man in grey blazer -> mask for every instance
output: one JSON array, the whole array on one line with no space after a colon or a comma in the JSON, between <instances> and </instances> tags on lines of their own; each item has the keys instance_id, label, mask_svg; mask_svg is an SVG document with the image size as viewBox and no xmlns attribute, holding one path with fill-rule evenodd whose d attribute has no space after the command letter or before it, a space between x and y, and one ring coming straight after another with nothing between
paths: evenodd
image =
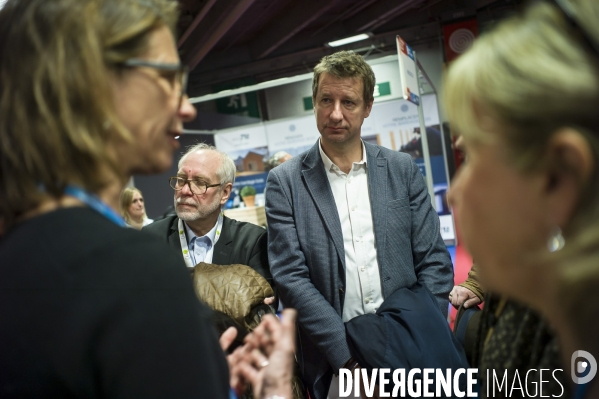
<instances>
[{"instance_id":1,"label":"man in grey blazer","mask_svg":"<svg viewBox=\"0 0 599 399\"><path fill-rule=\"evenodd\" d=\"M273 281L268 265L267 248L267 231L261 227L252 224L231 219L221 214L221 207L229 198L234 180L236 169L234 163L228 155L207 144L201 143L190 148L180 160L177 176L170 179L171 186L174 190L174 198L176 215L155 222L142 229L160 236L183 257L189 268L200 262L204 262L223 265L234 264L243 264L251 267L264 277L273 286Z\"/></svg>"},{"instance_id":2,"label":"man in grey blazer","mask_svg":"<svg viewBox=\"0 0 599 399\"><path fill-rule=\"evenodd\" d=\"M343 367L359 367L351 357L343 324L357 315L376 312L383 300L399 288L419 282L435 294L442 315L447 315L449 293L453 285L453 270L450 257L441 237L438 216L433 208L421 172L408 155L363 142L360 137L362 121L369 116L372 107L375 79L372 70L358 54L342 51L323 58L315 68L313 82L313 101L317 124L321 137L311 149L272 170L267 181L266 209L269 233L268 242L269 261L274 280L284 305L297 309L299 329L298 358L304 381L313 399L326 399L334 375Z\"/></svg>"}]
</instances>

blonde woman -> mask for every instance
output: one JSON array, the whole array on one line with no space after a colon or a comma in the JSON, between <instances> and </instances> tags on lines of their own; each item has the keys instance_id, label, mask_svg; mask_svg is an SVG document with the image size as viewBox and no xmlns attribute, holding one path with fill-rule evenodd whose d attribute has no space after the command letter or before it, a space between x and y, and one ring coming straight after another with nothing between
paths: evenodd
<instances>
[{"instance_id":1,"label":"blonde woman","mask_svg":"<svg viewBox=\"0 0 599 399\"><path fill-rule=\"evenodd\" d=\"M120 198L121 208L121 212L127 225L138 230L152 223L153 219L148 218L146 214L144 198L140 190L133 187L128 187L123 190Z\"/></svg>"},{"instance_id":2,"label":"blonde woman","mask_svg":"<svg viewBox=\"0 0 599 399\"><path fill-rule=\"evenodd\" d=\"M559 336L562 360L567 372L579 373L585 364L590 367L565 388L579 398L598 398L599 392L597 378L588 385L588 375L592 379L593 359L599 359L599 199L599 5L596 0L556 0L534 3L522 14L499 24L495 30L482 36L468 53L459 58L450 68L445 87L445 103L453 131L460 135L467 159L453 182L449 196L456 213L464 244L477 263L481 282L486 288L539 310Z\"/></svg>"}]
</instances>

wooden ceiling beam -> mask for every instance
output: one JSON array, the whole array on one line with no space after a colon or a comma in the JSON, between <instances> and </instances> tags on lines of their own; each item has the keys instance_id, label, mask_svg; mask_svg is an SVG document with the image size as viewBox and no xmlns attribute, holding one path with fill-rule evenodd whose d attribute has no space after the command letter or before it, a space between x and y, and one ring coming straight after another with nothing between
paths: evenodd
<instances>
[{"instance_id":1,"label":"wooden ceiling beam","mask_svg":"<svg viewBox=\"0 0 599 399\"><path fill-rule=\"evenodd\" d=\"M240 0L232 10L216 28L210 32L206 40L202 40L199 45L191 52L192 56L188 64L189 64L190 69L194 69L197 65L220 40L231 28L237 21L254 2L256 0Z\"/></svg>"},{"instance_id":2,"label":"wooden ceiling beam","mask_svg":"<svg viewBox=\"0 0 599 399\"><path fill-rule=\"evenodd\" d=\"M181 37L178 42L178 46L180 49L183 44L189 37L193 31L197 28L200 23L208 13L212 7L216 2L216 0L208 0L206 4L201 9L185 32Z\"/></svg>"},{"instance_id":3,"label":"wooden ceiling beam","mask_svg":"<svg viewBox=\"0 0 599 399\"><path fill-rule=\"evenodd\" d=\"M275 19L273 23L261 34L261 40L257 41L250 46L252 54L255 59L261 59L267 56L297 34L314 21L326 13L335 5L336 1L308 0L310 1L296 1L290 10L285 12L285 17Z\"/></svg>"}]
</instances>

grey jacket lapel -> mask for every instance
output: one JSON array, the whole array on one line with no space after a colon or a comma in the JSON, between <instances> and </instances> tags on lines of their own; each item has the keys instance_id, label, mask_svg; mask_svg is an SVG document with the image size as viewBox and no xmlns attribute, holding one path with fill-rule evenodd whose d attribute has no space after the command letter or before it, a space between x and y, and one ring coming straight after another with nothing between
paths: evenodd
<instances>
[{"instance_id":1,"label":"grey jacket lapel","mask_svg":"<svg viewBox=\"0 0 599 399\"><path fill-rule=\"evenodd\" d=\"M335 246L345 269L345 260L343 236L340 222L335 202L320 154L318 141L311 149L306 156L303 163L304 168L301 172L307 188L327 228Z\"/></svg>"},{"instance_id":2,"label":"grey jacket lapel","mask_svg":"<svg viewBox=\"0 0 599 399\"><path fill-rule=\"evenodd\" d=\"M366 142L365 145L367 157L368 173L368 183L369 195L371 207L379 267L381 273L384 262L384 252L387 228L386 224L387 218L386 219L387 204L389 201L387 197L387 179L388 174L387 159L382 156L379 148Z\"/></svg>"}]
</instances>

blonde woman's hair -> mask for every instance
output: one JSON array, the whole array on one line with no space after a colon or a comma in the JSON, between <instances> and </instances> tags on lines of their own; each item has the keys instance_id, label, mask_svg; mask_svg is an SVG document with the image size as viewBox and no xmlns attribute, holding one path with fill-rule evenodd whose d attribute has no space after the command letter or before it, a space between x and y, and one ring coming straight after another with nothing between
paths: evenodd
<instances>
[{"instance_id":1,"label":"blonde woman's hair","mask_svg":"<svg viewBox=\"0 0 599 399\"><path fill-rule=\"evenodd\" d=\"M539 2L528 8L525 13L500 23L493 31L480 37L471 49L451 65L445 84L444 103L454 133L474 141L487 141L501 139L507 146L511 162L524 173L561 167L548 162L546 148L551 137L562 127L571 127L585 136L594 158L594 168L591 178L580 186L581 198L568 225L561 227L566 238L566 247L553 255L543 254L539 259L555 264L561 276L564 313L568 315L582 342L592 343L593 349L597 351L599 347L596 335L599 331L599 297L599 191L599 53L582 39L581 31L570 23L556 6L546 2ZM595 42L599 43L599 2L595 0L571 0L579 24ZM592 329L587 323L592 320Z\"/></svg>"},{"instance_id":2,"label":"blonde woman's hair","mask_svg":"<svg viewBox=\"0 0 599 399\"><path fill-rule=\"evenodd\" d=\"M131 224L131 216L129 213L129 208L133 201L133 197L136 192L140 194L144 198L142 192L138 189L134 187L127 187L121 192L120 201L121 213L126 223ZM145 211L145 206L144 209L144 213L143 220L147 219L147 215Z\"/></svg>"},{"instance_id":3,"label":"blonde woman's hair","mask_svg":"<svg viewBox=\"0 0 599 399\"><path fill-rule=\"evenodd\" d=\"M97 192L108 184L102 171L113 170L124 182L126 178L113 154L107 149L106 141L133 143L132 135L118 120L109 83L111 78L122 71L122 64L125 60L142 55L147 51L150 33L159 27L166 26L173 30L177 19L177 2L169 0L8 0L0 12L0 217L8 230L21 215L36 207L47 197L60 198L67 184L76 184L91 192Z\"/></svg>"}]
</instances>

